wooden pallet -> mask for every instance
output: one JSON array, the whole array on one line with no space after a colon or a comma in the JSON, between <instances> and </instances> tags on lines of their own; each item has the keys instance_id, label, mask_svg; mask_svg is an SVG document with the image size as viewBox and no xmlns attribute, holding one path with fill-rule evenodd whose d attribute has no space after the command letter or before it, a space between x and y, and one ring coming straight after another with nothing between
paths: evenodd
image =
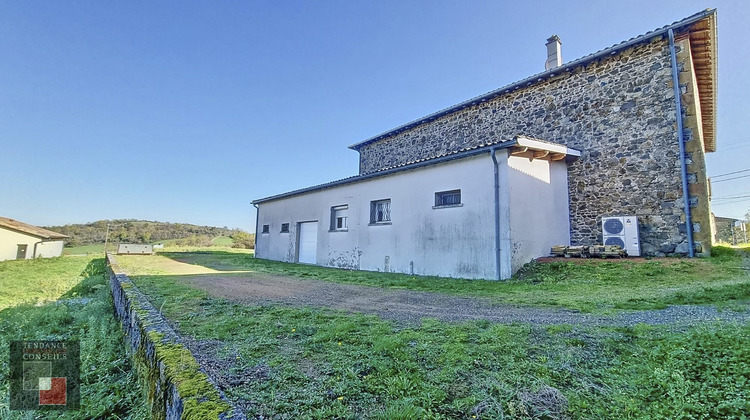
<instances>
[{"instance_id":1,"label":"wooden pallet","mask_svg":"<svg viewBox=\"0 0 750 420\"><path fill-rule=\"evenodd\" d=\"M627 252L619 246L615 245L604 245L582 246L567 246L557 245L552 247L551 248L551 256L556 257L563 257L567 258L576 257L583 258L596 257L607 258L611 257L620 258L627 257Z\"/></svg>"}]
</instances>

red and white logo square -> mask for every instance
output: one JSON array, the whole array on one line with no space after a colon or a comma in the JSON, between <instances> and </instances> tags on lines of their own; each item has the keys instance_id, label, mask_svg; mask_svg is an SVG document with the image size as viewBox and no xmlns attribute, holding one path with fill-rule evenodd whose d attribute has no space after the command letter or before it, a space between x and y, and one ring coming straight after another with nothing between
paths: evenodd
<instances>
[{"instance_id":1,"label":"red and white logo square","mask_svg":"<svg viewBox=\"0 0 750 420\"><path fill-rule=\"evenodd\" d=\"M66 377L51 377L45 378L39 378L39 405L66 405L67 402Z\"/></svg>"}]
</instances>

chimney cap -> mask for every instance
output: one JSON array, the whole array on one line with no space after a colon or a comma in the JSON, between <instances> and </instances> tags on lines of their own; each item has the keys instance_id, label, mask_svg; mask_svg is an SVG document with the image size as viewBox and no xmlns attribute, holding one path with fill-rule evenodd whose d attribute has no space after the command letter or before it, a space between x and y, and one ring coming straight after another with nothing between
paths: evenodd
<instances>
[{"instance_id":1,"label":"chimney cap","mask_svg":"<svg viewBox=\"0 0 750 420\"><path fill-rule=\"evenodd\" d=\"M561 44L562 44L560 39L558 35L554 34L556 35L553 35L549 38L547 39L547 43L558 42Z\"/></svg>"}]
</instances>

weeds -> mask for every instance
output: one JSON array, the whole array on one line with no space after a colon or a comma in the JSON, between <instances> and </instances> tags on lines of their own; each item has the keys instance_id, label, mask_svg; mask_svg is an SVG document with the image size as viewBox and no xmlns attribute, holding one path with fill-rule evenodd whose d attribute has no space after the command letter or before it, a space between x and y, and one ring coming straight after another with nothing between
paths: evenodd
<instances>
[{"instance_id":1,"label":"weeds","mask_svg":"<svg viewBox=\"0 0 750 420\"><path fill-rule=\"evenodd\" d=\"M104 259L64 257L56 259L23 261L21 265L14 261L0 263L0 271L12 273L12 277L3 277L4 281L14 284L35 284L38 278L44 277L48 285L54 285L63 290L58 296L58 301L44 304L18 303L0 311L0 354L8 354L10 340L79 340L81 360L81 409L76 411L46 412L9 411L9 384L5 381L0 382L0 418L64 418L79 419L102 418L147 418L145 399L124 348L120 326L112 315L112 304L104 273ZM20 302L34 302L41 296L46 299L51 297L33 286L26 289L15 289L15 299ZM0 363L0 377L7 378L9 367L6 359Z\"/></svg>"}]
</instances>

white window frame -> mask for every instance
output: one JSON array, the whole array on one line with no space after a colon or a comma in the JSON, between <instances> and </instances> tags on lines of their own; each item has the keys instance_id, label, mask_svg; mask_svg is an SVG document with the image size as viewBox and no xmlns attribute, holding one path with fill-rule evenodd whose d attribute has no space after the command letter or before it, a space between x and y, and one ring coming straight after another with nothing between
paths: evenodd
<instances>
[{"instance_id":1,"label":"white window frame","mask_svg":"<svg viewBox=\"0 0 750 420\"><path fill-rule=\"evenodd\" d=\"M262 230L261 234L269 234L270 232L270 224L265 224L263 225L262 226Z\"/></svg>"},{"instance_id":2,"label":"white window frame","mask_svg":"<svg viewBox=\"0 0 750 420\"><path fill-rule=\"evenodd\" d=\"M348 205L340 205L331 207L331 218L330 227L329 231L333 232L340 231L348 231ZM341 221L341 225L339 225L339 221ZM343 211L343 216L341 215Z\"/></svg>"},{"instance_id":3,"label":"white window frame","mask_svg":"<svg viewBox=\"0 0 750 420\"><path fill-rule=\"evenodd\" d=\"M290 231L290 223L282 223L280 233L289 233ZM286 230L285 228L286 226Z\"/></svg>"}]
</instances>

